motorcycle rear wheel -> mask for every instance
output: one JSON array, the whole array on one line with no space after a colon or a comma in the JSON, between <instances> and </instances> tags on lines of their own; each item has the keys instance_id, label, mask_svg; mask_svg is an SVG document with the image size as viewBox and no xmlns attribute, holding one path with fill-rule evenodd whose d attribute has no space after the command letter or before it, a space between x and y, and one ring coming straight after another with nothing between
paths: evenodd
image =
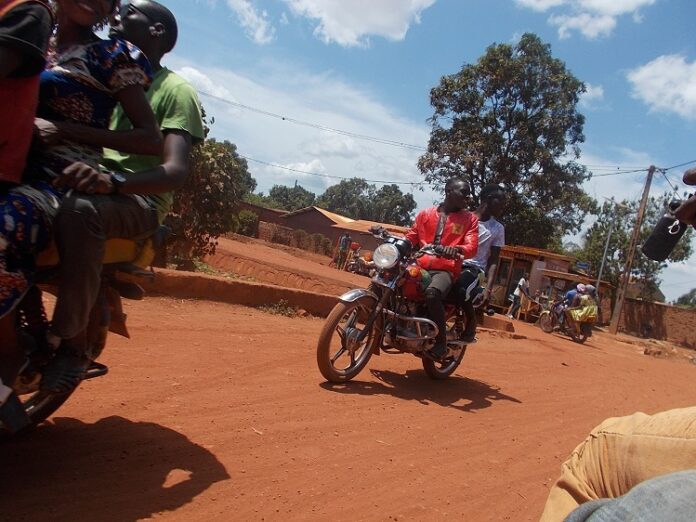
<instances>
[{"instance_id":1,"label":"motorcycle rear wheel","mask_svg":"<svg viewBox=\"0 0 696 522\"><path fill-rule=\"evenodd\" d=\"M49 394L39 391L28 395L27 398L20 397L24 409L30 420L30 424L19 431L12 434L14 436L21 435L30 431L43 422L54 413L68 400L75 390L61 394ZM0 422L0 436L7 436L11 433L6 430L5 426Z\"/></svg>"},{"instance_id":2,"label":"motorcycle rear wheel","mask_svg":"<svg viewBox=\"0 0 696 522\"><path fill-rule=\"evenodd\" d=\"M375 301L369 298L363 298L351 303L339 302L328 316L320 334L317 347L317 364L322 375L327 381L335 383L347 382L360 373L370 359L375 344L378 340L378 326L380 318L376 320L364 341L356 346L352 340L364 330L365 323L375 306ZM343 366L339 361L346 353L348 357L347 366Z\"/></svg>"},{"instance_id":3,"label":"motorcycle rear wheel","mask_svg":"<svg viewBox=\"0 0 696 522\"><path fill-rule=\"evenodd\" d=\"M547 310L542 312L539 318L539 325L542 331L549 333L553 332L554 326L554 319L550 311Z\"/></svg>"},{"instance_id":4,"label":"motorcycle rear wheel","mask_svg":"<svg viewBox=\"0 0 696 522\"><path fill-rule=\"evenodd\" d=\"M429 377L436 380L442 380L448 378L457 368L460 364L466 351L466 345L456 357L447 359L442 362L437 362L425 357L422 360L424 370Z\"/></svg>"}]
</instances>

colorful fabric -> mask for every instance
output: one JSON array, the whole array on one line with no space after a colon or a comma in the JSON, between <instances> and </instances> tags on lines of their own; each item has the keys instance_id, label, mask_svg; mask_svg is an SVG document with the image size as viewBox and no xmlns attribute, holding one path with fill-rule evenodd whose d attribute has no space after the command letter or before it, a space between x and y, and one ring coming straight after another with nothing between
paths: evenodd
<instances>
[{"instance_id":1,"label":"colorful fabric","mask_svg":"<svg viewBox=\"0 0 696 522\"><path fill-rule=\"evenodd\" d=\"M574 309L569 311L574 321L579 323L590 322L594 322L597 320L598 312L598 308L594 300L588 295L582 295L580 298L579 308Z\"/></svg>"},{"instance_id":2,"label":"colorful fabric","mask_svg":"<svg viewBox=\"0 0 696 522\"><path fill-rule=\"evenodd\" d=\"M472 258L478 251L478 218L471 212L463 210L448 214L440 242L444 246L459 246L459 252L466 258ZM440 217L438 207L433 206L420 212L416 217L414 224L405 236L417 249L433 243ZM461 259L452 260L430 255L425 255L418 258L418 264L427 270L440 270L449 272L454 278L458 277L461 270Z\"/></svg>"},{"instance_id":3,"label":"colorful fabric","mask_svg":"<svg viewBox=\"0 0 696 522\"><path fill-rule=\"evenodd\" d=\"M0 195L0 318L13 310L34 281L34 265L35 255L48 244L51 231L51 222L57 210L59 202L58 196L49 185L43 184L37 187L19 186Z\"/></svg>"},{"instance_id":4,"label":"colorful fabric","mask_svg":"<svg viewBox=\"0 0 696 522\"><path fill-rule=\"evenodd\" d=\"M51 32L51 15L48 7L41 2L21 0L0 0L0 46L10 48L20 53L26 65L10 77L0 80L0 116L5 124L0 127L0 181L15 184L20 184L33 134L33 125L38 99L38 75L44 64L44 55Z\"/></svg>"},{"instance_id":5,"label":"colorful fabric","mask_svg":"<svg viewBox=\"0 0 696 522\"><path fill-rule=\"evenodd\" d=\"M73 46L60 52L49 55L47 68L41 76L38 116L49 120L70 121L98 128L107 128L112 111L117 102L115 96L122 89L131 85L150 85L150 66L144 55L135 47L121 39L95 41L84 45ZM51 187L50 180L74 161L83 161L98 169L101 159L101 149L82 144L69 143L49 148L29 157L26 175L32 186L20 186L0 196L0 244L0 317L11 311L34 280L34 255L47 245L51 231L51 224L62 196Z\"/></svg>"},{"instance_id":6,"label":"colorful fabric","mask_svg":"<svg viewBox=\"0 0 696 522\"><path fill-rule=\"evenodd\" d=\"M147 96L160 128L165 136L168 131L184 131L190 135L194 143L204 140L204 132L200 102L194 88L180 76L165 67L156 72ZM105 149L104 154L104 166L109 169L130 173L153 169L161 164L161 156L138 155ZM173 192L145 196L157 208L160 223L170 211L173 201ZM119 105L113 114L110 129L122 131L131 129L132 125Z\"/></svg>"},{"instance_id":7,"label":"colorful fabric","mask_svg":"<svg viewBox=\"0 0 696 522\"><path fill-rule=\"evenodd\" d=\"M127 86L140 85L146 88L151 84L151 68L147 59L138 48L120 38L104 40L99 39L87 44L77 45L49 54L46 70L41 75L37 117L57 121L68 121L102 129L108 128L112 112L117 104L116 94ZM34 179L50 180L71 163L82 161L98 169L102 158L102 148L78 143L64 143L45 150L30 159L30 176Z\"/></svg>"}]
</instances>

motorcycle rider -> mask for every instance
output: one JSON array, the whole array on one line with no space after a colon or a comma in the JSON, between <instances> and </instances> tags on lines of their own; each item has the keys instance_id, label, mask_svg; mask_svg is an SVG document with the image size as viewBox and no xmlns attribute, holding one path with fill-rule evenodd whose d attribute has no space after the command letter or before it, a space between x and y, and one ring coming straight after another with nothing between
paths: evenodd
<instances>
[{"instance_id":1,"label":"motorcycle rider","mask_svg":"<svg viewBox=\"0 0 696 522\"><path fill-rule=\"evenodd\" d=\"M439 360L447 353L445 311L443 301L461 272L462 258L471 258L477 254L479 229L477 216L466 209L470 193L468 185L462 178L452 177L445 184L445 199L441 204L419 212L411 229L407 232L406 237L417 250L432 244L437 255L426 254L418 258L417 263L431 274L431 282L425 291L426 301L430 317L438 327L438 333L435 344L428 354L432 359Z\"/></svg>"},{"instance_id":2,"label":"motorcycle rider","mask_svg":"<svg viewBox=\"0 0 696 522\"><path fill-rule=\"evenodd\" d=\"M73 336L84 338L90 312L99 294L101 265L106 239L112 237L140 239L152 233L170 210L173 199L173 191L183 185L189 171L189 157L193 144L204 138L200 104L195 90L187 81L160 64L162 57L174 48L178 32L176 20L170 9L152 0L132 0L121 8L119 24L113 28L111 34L126 39L141 49L150 61L154 77L147 97L164 136L163 156L148 156L105 150L104 166L124 175L96 170L81 162L66 170L61 179L62 185L76 189L70 201L62 205L55 224L60 240L62 271L61 289L66 288L68 292L60 291L53 322L54 327L58 327L50 340L54 342ZM66 392L78 385L89 363L86 342L73 350L74 357L62 363L58 370L52 373L51 392ZM122 108L118 106L112 117L110 128L119 131L129 129L131 125ZM143 203L140 209L120 206L120 197L125 194L134 195Z\"/></svg>"},{"instance_id":3,"label":"motorcycle rider","mask_svg":"<svg viewBox=\"0 0 696 522\"><path fill-rule=\"evenodd\" d=\"M467 262L455 286L458 293L458 298L465 312L467 321L464 333L464 340L470 343L475 342L475 338L477 322L474 306L474 300L484 302L489 299L501 249L505 244L505 228L498 220L503 213L506 197L506 191L504 186L496 184L490 184L483 187L479 196L480 203L474 213L479 219L478 238L478 251L475 257ZM483 276L486 281L486 287L480 296L472 298L472 293L480 283Z\"/></svg>"},{"instance_id":4,"label":"motorcycle rider","mask_svg":"<svg viewBox=\"0 0 696 522\"><path fill-rule=\"evenodd\" d=\"M35 219L30 209L32 202L28 194L14 191L20 183L33 133L33 125L38 101L39 75L45 66L45 56L52 30L53 21L50 7L42 0L0 0L0 121L6 123L0 127L0 201L25 210L20 216L26 218L20 225L33 233L22 234L23 238L11 237L19 232L16 227L9 228L7 217L0 231L0 251L9 257L31 255L42 240L48 236L47 228L39 218ZM25 275L0 261L0 379L11 383L24 358L19 346L16 328L16 305L29 284ZM20 247L27 252L11 252L12 247ZM17 259L8 264L22 266L21 260Z\"/></svg>"}]
</instances>

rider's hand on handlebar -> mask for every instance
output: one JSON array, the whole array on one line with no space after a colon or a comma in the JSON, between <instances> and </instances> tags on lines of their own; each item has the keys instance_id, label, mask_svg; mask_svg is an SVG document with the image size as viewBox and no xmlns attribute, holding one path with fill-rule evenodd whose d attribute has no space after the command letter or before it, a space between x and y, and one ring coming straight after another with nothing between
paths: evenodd
<instances>
[{"instance_id":1,"label":"rider's hand on handlebar","mask_svg":"<svg viewBox=\"0 0 696 522\"><path fill-rule=\"evenodd\" d=\"M439 255L445 258L453 259L460 253L456 247L452 246L436 245L433 250Z\"/></svg>"},{"instance_id":2,"label":"rider's hand on handlebar","mask_svg":"<svg viewBox=\"0 0 696 522\"><path fill-rule=\"evenodd\" d=\"M99 171L82 162L77 162L70 165L64 169L60 176L55 179L54 185L60 188L71 188L83 193L94 194L110 194L114 192L114 188L110 175Z\"/></svg>"}]
</instances>

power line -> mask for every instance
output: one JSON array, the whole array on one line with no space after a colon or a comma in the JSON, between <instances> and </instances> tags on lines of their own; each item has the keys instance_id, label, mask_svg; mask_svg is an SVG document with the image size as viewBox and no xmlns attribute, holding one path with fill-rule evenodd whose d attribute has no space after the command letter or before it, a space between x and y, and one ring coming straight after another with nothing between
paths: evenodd
<instances>
[{"instance_id":1,"label":"power line","mask_svg":"<svg viewBox=\"0 0 696 522\"><path fill-rule=\"evenodd\" d=\"M627 170L625 170L614 172L595 174L594 173L592 177L602 177L618 175L634 173L643 172L647 172L648 169L644 168L643 169Z\"/></svg>"},{"instance_id":2,"label":"power line","mask_svg":"<svg viewBox=\"0 0 696 522\"><path fill-rule=\"evenodd\" d=\"M663 169L665 172L670 170L686 166L691 164L696 163L696 160L692 160L687 162Z\"/></svg>"},{"instance_id":3,"label":"power line","mask_svg":"<svg viewBox=\"0 0 696 522\"><path fill-rule=\"evenodd\" d=\"M412 150L423 151L427 151L427 148L420 146L389 139L376 137L339 129L294 118L275 113L243 104L222 98L200 90L199 93L226 104L291 123L325 131L331 132L349 137Z\"/></svg>"},{"instance_id":4,"label":"power line","mask_svg":"<svg viewBox=\"0 0 696 522\"><path fill-rule=\"evenodd\" d=\"M306 171L256 159L245 155L239 154L240 157L253 162L272 167L302 174L333 179L346 180L353 179L357 176L350 177L333 175ZM417 186L423 185L425 181L417 182L408 182L384 180L377 180L361 178L370 183L389 184Z\"/></svg>"}]
</instances>

